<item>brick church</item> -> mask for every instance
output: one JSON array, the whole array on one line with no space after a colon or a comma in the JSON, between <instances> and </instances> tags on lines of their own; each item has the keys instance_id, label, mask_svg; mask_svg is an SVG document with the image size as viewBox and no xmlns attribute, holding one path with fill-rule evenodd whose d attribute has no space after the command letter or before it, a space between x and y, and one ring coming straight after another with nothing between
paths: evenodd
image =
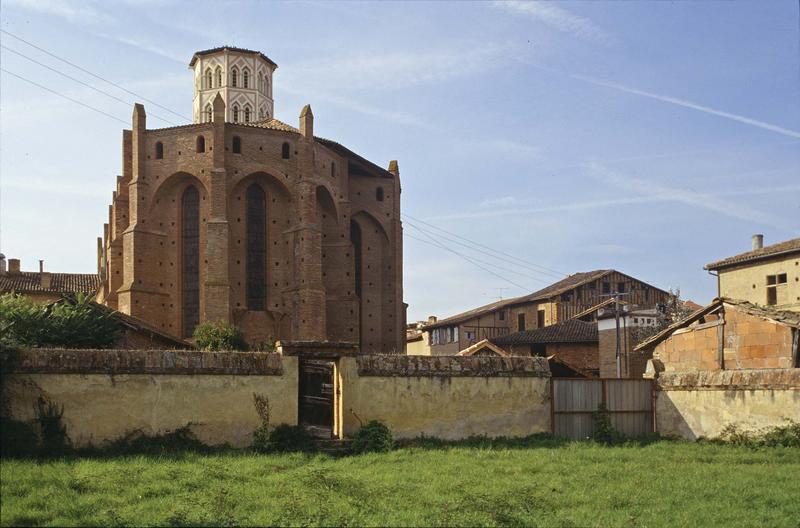
<instances>
[{"instance_id":1,"label":"brick church","mask_svg":"<svg viewBox=\"0 0 800 528\"><path fill-rule=\"evenodd\" d=\"M97 301L147 322L176 337L190 337L198 323L224 320L241 328L250 343L268 340L357 342L363 353L404 353L405 313L402 285L402 228L400 218L400 177L395 160L385 170L336 142L314 136L314 118L310 106L303 107L297 128L274 119L273 78L277 65L260 52L223 46L195 53L189 65L194 75L193 124L148 130L144 106L135 104L131 130L123 130L122 175L118 177L98 255L101 283Z\"/></svg>"}]
</instances>

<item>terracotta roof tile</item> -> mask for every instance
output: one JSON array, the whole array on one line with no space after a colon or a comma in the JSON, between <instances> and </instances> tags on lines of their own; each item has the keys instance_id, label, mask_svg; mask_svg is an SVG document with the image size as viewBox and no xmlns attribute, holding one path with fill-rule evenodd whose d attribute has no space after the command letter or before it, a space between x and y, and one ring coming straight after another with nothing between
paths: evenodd
<instances>
[{"instance_id":1,"label":"terracotta roof tile","mask_svg":"<svg viewBox=\"0 0 800 528\"><path fill-rule=\"evenodd\" d=\"M597 324L578 320L570 320L536 329L519 332L497 337L490 340L497 345L515 345L557 343L598 343L598 335Z\"/></svg>"},{"instance_id":2,"label":"terracotta roof tile","mask_svg":"<svg viewBox=\"0 0 800 528\"><path fill-rule=\"evenodd\" d=\"M786 253L796 253L800 254L800 238L795 238L758 249L750 251L714 262L706 265L703 269L710 270L714 270L739 264L757 261L763 259Z\"/></svg>"},{"instance_id":3,"label":"terracotta roof tile","mask_svg":"<svg viewBox=\"0 0 800 528\"><path fill-rule=\"evenodd\" d=\"M198 56L213 54L225 50L241 53L245 53L258 55L276 68L277 68L277 64L261 52L248 49L225 45L218 47L195 52L189 64L190 68L196 61Z\"/></svg>"},{"instance_id":4,"label":"terracotta roof tile","mask_svg":"<svg viewBox=\"0 0 800 528\"><path fill-rule=\"evenodd\" d=\"M94 274L60 273L18 272L8 272L0 275L0 293L14 292L19 293L31 293L35 292L48 293L80 293L95 294L99 285L99 276ZM49 286L43 285L42 278L47 275L51 276Z\"/></svg>"}]
</instances>

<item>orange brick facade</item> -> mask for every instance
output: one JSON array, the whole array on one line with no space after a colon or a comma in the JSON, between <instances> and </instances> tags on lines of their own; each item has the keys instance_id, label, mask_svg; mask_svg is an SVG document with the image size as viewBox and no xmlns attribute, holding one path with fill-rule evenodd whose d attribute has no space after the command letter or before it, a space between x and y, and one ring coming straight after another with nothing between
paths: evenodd
<instances>
[{"instance_id":1,"label":"orange brick facade","mask_svg":"<svg viewBox=\"0 0 800 528\"><path fill-rule=\"evenodd\" d=\"M271 125L226 123L222 99L215 101L213 122L148 131L144 107L135 105L132 130L123 131L123 174L118 177L104 232L99 302L143 320L174 336L189 337L193 328L186 323L194 288L187 276L197 277L197 322L226 321L241 327L250 343L271 339L358 342L363 353L403 353L405 313L402 297L402 228L400 222L400 181L396 162L385 171L334 143L313 136L313 115L308 107L304 110L298 130L273 120ZM253 245L248 205L253 185L265 204L264 248L253 253L264 260L263 273L247 273ZM196 236L184 225L194 222L185 200L197 191ZM261 282L263 291L252 304L252 281ZM198 250L186 250L188 238L196 237ZM191 258L197 259L197 270L192 269Z\"/></svg>"}]
</instances>

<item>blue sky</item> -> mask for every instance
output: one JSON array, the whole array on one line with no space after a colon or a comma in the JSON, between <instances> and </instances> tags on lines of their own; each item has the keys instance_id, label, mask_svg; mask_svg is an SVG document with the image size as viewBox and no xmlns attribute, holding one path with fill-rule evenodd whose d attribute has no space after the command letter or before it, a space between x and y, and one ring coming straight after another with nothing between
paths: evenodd
<instances>
[{"instance_id":1,"label":"blue sky","mask_svg":"<svg viewBox=\"0 0 800 528\"><path fill-rule=\"evenodd\" d=\"M191 115L192 81L187 65L193 51L225 44L261 50L279 64L274 87L276 117L293 125L304 103L313 105L316 134L337 140L382 166L399 159L405 219L405 296L411 320L454 312L538 289L565 273L612 267L663 288L680 287L684 296L703 303L714 297L716 282L701 269L705 263L749 249L751 233L764 233L766 244L800 236L800 44L797 2L655 2L455 3L213 2L5 0L0 5L2 68L122 119L122 123L5 73L0 76L0 251L23 260L23 269L35 269L40 258L51 271L93 272L96 236L101 235L116 176L121 170L121 131L129 121L134 98L15 39L10 33L77 64L177 113L146 103L151 128L186 122ZM14 54L14 50L125 100L121 103ZM491 248L483 253L458 244L441 229Z\"/></svg>"}]
</instances>

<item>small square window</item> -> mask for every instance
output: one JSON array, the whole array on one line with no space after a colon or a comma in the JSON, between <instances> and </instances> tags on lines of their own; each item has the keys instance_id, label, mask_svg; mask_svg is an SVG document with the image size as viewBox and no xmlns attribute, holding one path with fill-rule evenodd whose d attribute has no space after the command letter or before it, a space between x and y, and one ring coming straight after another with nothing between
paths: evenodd
<instances>
[{"instance_id":1,"label":"small square window","mask_svg":"<svg viewBox=\"0 0 800 528\"><path fill-rule=\"evenodd\" d=\"M786 273L782 273L777 276L777 283L780 284L785 284L787 281L787 275Z\"/></svg>"}]
</instances>

